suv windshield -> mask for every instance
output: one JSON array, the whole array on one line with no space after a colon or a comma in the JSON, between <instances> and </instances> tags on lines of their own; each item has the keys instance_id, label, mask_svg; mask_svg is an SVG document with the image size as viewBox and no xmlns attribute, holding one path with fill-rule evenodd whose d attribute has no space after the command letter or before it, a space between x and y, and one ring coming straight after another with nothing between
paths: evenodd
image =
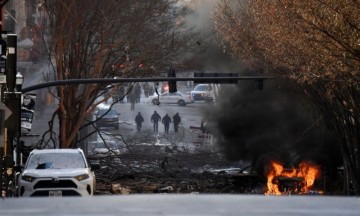
<instances>
[{"instance_id":1,"label":"suv windshield","mask_svg":"<svg viewBox=\"0 0 360 216\"><path fill-rule=\"evenodd\" d=\"M199 85L195 87L194 90L195 91L207 91L211 90L211 86L207 85Z\"/></svg>"},{"instance_id":2,"label":"suv windshield","mask_svg":"<svg viewBox=\"0 0 360 216\"><path fill-rule=\"evenodd\" d=\"M60 169L81 168L86 168L86 165L83 156L79 153L42 153L40 154L35 154L31 155L26 168L29 169Z\"/></svg>"}]
</instances>

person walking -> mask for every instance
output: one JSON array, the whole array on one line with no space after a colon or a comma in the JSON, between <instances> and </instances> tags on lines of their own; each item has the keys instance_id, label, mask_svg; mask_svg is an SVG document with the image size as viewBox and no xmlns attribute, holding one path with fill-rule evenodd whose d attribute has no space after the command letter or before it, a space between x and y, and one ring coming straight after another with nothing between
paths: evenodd
<instances>
[{"instance_id":1,"label":"person walking","mask_svg":"<svg viewBox=\"0 0 360 216\"><path fill-rule=\"evenodd\" d=\"M136 96L133 92L130 96L131 110L131 111L135 110Z\"/></svg>"},{"instance_id":2,"label":"person walking","mask_svg":"<svg viewBox=\"0 0 360 216\"><path fill-rule=\"evenodd\" d=\"M177 132L178 132L178 127L181 121L181 116L180 118L179 113L176 113L173 117L174 131Z\"/></svg>"},{"instance_id":3,"label":"person walking","mask_svg":"<svg viewBox=\"0 0 360 216\"><path fill-rule=\"evenodd\" d=\"M144 119L140 112L137 113L139 114L135 117L135 121L137 126L137 131L140 132L141 130L142 124L144 121Z\"/></svg>"},{"instance_id":4,"label":"person walking","mask_svg":"<svg viewBox=\"0 0 360 216\"><path fill-rule=\"evenodd\" d=\"M150 87L148 83L146 81L143 85L144 94L147 99L149 96L149 89Z\"/></svg>"},{"instance_id":5,"label":"person walking","mask_svg":"<svg viewBox=\"0 0 360 216\"><path fill-rule=\"evenodd\" d=\"M162 120L161 119L161 117L155 110L151 117L151 121L153 124L153 128L155 133L156 132L157 134L158 130L158 121Z\"/></svg>"},{"instance_id":6,"label":"person walking","mask_svg":"<svg viewBox=\"0 0 360 216\"><path fill-rule=\"evenodd\" d=\"M165 133L168 134L169 132L169 126L171 122L171 119L167 113L162 119L162 123L164 124L165 129Z\"/></svg>"},{"instance_id":7,"label":"person walking","mask_svg":"<svg viewBox=\"0 0 360 216\"><path fill-rule=\"evenodd\" d=\"M135 102L136 103L140 103L141 95L141 87L140 83L136 83L134 88Z\"/></svg>"}]
</instances>

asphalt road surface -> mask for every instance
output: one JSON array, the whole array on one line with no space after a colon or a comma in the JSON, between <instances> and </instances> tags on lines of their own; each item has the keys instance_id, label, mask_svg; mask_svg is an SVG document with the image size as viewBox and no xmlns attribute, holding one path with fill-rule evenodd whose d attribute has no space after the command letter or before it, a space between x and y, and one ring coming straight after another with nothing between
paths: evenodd
<instances>
[{"instance_id":1,"label":"asphalt road surface","mask_svg":"<svg viewBox=\"0 0 360 216\"><path fill-rule=\"evenodd\" d=\"M134 130L136 128L135 123L135 117L140 111L144 118L143 128L144 130L148 129L152 130L153 126L150 120L153 113L157 111L162 118L167 114L172 118L178 112L182 120L181 123L180 128L188 128L191 126L200 126L203 115L203 111L206 107L211 105L202 102L198 102L184 106L180 106L176 104L161 104L158 106L147 102L147 98L143 97L140 103L135 104L135 110L131 111L130 103L118 103L113 107L121 114L120 117L121 121L131 122L134 126ZM163 125L159 122L159 133L163 133L164 131ZM171 124L170 132L174 130Z\"/></svg>"},{"instance_id":2,"label":"asphalt road surface","mask_svg":"<svg viewBox=\"0 0 360 216\"><path fill-rule=\"evenodd\" d=\"M285 196L279 197L269 196L223 195L198 195L194 194L180 195L174 195L160 194L158 195L133 195L111 196L99 196L84 198L13 198L0 200L0 215L3 216L30 216L34 215L39 216L66 216L78 215L105 216L119 215L126 216L154 215L169 216L237 216L241 215L246 216L261 216L265 215L288 216L360 216L360 198L356 197L331 197L309 196Z\"/></svg>"},{"instance_id":3,"label":"asphalt road surface","mask_svg":"<svg viewBox=\"0 0 360 216\"><path fill-rule=\"evenodd\" d=\"M143 97L140 103L135 104L135 110L131 111L131 103L118 103L113 106L113 108L120 113L120 117L119 130L109 128L109 130L105 128L100 130L108 130L112 135L120 134L124 137L143 136L151 135L158 138L160 143L177 143L180 147L181 145L192 148L200 143L204 146L205 143L212 145L212 138L210 135L203 138L204 134L199 129L195 130L191 130L190 127L200 127L204 114L204 109L208 108L212 104L207 104L203 102L198 102L184 106L164 104L158 106L147 102L147 98ZM158 133L154 133L153 128L153 123L151 123L151 116L156 110L162 118L167 114L172 118L178 112L182 120L179 126L179 132L175 133L173 124L170 123L169 134L165 134L164 126L160 121L158 125ZM136 129L135 117L140 112L144 119L144 123L142 125L142 130L139 134Z\"/></svg>"}]
</instances>

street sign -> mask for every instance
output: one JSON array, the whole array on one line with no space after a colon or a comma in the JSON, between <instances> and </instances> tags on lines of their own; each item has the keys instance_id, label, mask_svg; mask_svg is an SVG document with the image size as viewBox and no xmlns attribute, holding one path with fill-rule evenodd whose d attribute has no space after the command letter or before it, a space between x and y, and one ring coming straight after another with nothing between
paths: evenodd
<instances>
[{"instance_id":1,"label":"street sign","mask_svg":"<svg viewBox=\"0 0 360 216\"><path fill-rule=\"evenodd\" d=\"M1 138L0 143L0 147L4 147L3 138L4 130L5 120L10 116L12 112L6 107L4 103L0 101L0 140Z\"/></svg>"},{"instance_id":2,"label":"street sign","mask_svg":"<svg viewBox=\"0 0 360 216\"><path fill-rule=\"evenodd\" d=\"M239 74L237 73L205 73L199 72L201 73L194 73L194 77L197 78L202 78L200 77L208 78L212 77L215 79L198 80L194 80L194 84L205 84L209 83L220 84L237 84L239 80L235 79L222 79L225 78L234 78L239 76ZM218 78L223 78L221 79L216 79Z\"/></svg>"},{"instance_id":3,"label":"street sign","mask_svg":"<svg viewBox=\"0 0 360 216\"><path fill-rule=\"evenodd\" d=\"M5 105L4 103L0 101L0 110L4 110L5 114L4 113L5 117L4 115L5 118L2 120L4 121L8 119L12 113L10 109L6 106Z\"/></svg>"},{"instance_id":4,"label":"street sign","mask_svg":"<svg viewBox=\"0 0 360 216\"><path fill-rule=\"evenodd\" d=\"M20 124L21 129L24 129L24 132L28 132L31 130L32 126L32 120L33 122L35 104L36 94L26 94L22 97L21 116L21 126Z\"/></svg>"}]
</instances>

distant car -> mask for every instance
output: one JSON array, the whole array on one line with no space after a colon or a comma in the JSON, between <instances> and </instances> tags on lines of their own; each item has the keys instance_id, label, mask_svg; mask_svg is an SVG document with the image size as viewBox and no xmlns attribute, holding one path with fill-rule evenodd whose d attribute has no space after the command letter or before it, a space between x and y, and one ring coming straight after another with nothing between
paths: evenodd
<instances>
[{"instance_id":1,"label":"distant car","mask_svg":"<svg viewBox=\"0 0 360 216\"><path fill-rule=\"evenodd\" d=\"M96 111L95 113L96 121L97 119L96 124L95 122L97 128L105 127L109 127L117 129L119 129L119 116L120 114L115 110L110 107L111 106L101 105L103 106L98 106Z\"/></svg>"},{"instance_id":2,"label":"distant car","mask_svg":"<svg viewBox=\"0 0 360 216\"><path fill-rule=\"evenodd\" d=\"M195 101L199 101L212 102L215 100L215 96L214 94L213 87L209 84L199 84L194 87L194 88L191 92L191 96L193 97Z\"/></svg>"},{"instance_id":3,"label":"distant car","mask_svg":"<svg viewBox=\"0 0 360 216\"><path fill-rule=\"evenodd\" d=\"M102 157L106 156L117 155L121 153L120 148L121 148L120 144L115 141L111 140L112 141L105 141L105 142L101 140L102 141L98 140L100 141L97 141L90 143L92 156Z\"/></svg>"},{"instance_id":4,"label":"distant car","mask_svg":"<svg viewBox=\"0 0 360 216\"><path fill-rule=\"evenodd\" d=\"M86 159L84 153L81 149L47 149L43 150L33 150L30 154L25 165L23 168L18 180L18 193L20 197L52 196L89 196L94 194L96 182L93 170L99 168L99 165L93 165L91 169Z\"/></svg>"},{"instance_id":5,"label":"distant car","mask_svg":"<svg viewBox=\"0 0 360 216\"><path fill-rule=\"evenodd\" d=\"M177 104L181 106L184 106L191 103L194 103L194 100L191 95L186 95L180 92L172 93L166 92L164 93L159 95L159 97L155 94L151 96L148 98L148 102L154 104L154 105L163 104Z\"/></svg>"},{"instance_id":6,"label":"distant car","mask_svg":"<svg viewBox=\"0 0 360 216\"><path fill-rule=\"evenodd\" d=\"M89 152L92 156L99 157L109 156L113 155L117 155L121 153L120 149L121 149L120 141L106 134L104 134L102 133L100 138L99 134L96 141L92 141L89 143L90 149L91 152Z\"/></svg>"},{"instance_id":7,"label":"distant car","mask_svg":"<svg viewBox=\"0 0 360 216\"><path fill-rule=\"evenodd\" d=\"M96 103L102 101L102 103L100 103L100 106L105 105L109 106L114 103L113 97L107 97L107 99L105 100L106 97L103 95L99 96L98 96L95 101Z\"/></svg>"}]
</instances>

